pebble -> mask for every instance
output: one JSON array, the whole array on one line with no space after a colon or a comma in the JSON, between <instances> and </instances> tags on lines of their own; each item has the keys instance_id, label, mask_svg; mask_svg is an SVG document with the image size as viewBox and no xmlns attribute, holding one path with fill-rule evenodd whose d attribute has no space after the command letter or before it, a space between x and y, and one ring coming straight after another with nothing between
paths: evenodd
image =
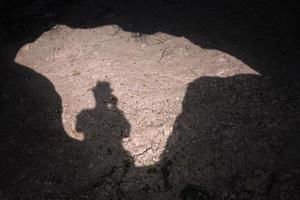
<instances>
[{"instance_id":1,"label":"pebble","mask_svg":"<svg viewBox=\"0 0 300 200\"><path fill-rule=\"evenodd\" d=\"M5 93L2 95L2 96L4 100L5 100L9 99L9 95Z\"/></svg>"},{"instance_id":2,"label":"pebble","mask_svg":"<svg viewBox=\"0 0 300 200\"><path fill-rule=\"evenodd\" d=\"M264 174L263 173L263 171L259 169L258 169L254 171L254 173L256 176Z\"/></svg>"},{"instance_id":3,"label":"pebble","mask_svg":"<svg viewBox=\"0 0 300 200\"><path fill-rule=\"evenodd\" d=\"M230 199L236 199L237 196L234 194L230 194L229 200Z\"/></svg>"},{"instance_id":4,"label":"pebble","mask_svg":"<svg viewBox=\"0 0 300 200\"><path fill-rule=\"evenodd\" d=\"M245 183L244 184L244 185L248 191L249 191L253 190L262 185L265 181L263 177L253 177L255 178L251 178L247 179Z\"/></svg>"},{"instance_id":5,"label":"pebble","mask_svg":"<svg viewBox=\"0 0 300 200\"><path fill-rule=\"evenodd\" d=\"M94 168L95 164L94 163L90 163L88 167L90 171L92 168Z\"/></svg>"},{"instance_id":6,"label":"pebble","mask_svg":"<svg viewBox=\"0 0 300 200\"><path fill-rule=\"evenodd\" d=\"M222 195L222 199L226 199L227 198L229 194L227 190L224 189L222 192L221 197Z\"/></svg>"}]
</instances>

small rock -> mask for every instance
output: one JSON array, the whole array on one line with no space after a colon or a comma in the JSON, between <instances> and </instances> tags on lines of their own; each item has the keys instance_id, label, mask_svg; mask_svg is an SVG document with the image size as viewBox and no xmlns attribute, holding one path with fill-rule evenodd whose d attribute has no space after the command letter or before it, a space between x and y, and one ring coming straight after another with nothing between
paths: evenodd
<instances>
[{"instance_id":1,"label":"small rock","mask_svg":"<svg viewBox=\"0 0 300 200\"><path fill-rule=\"evenodd\" d=\"M217 152L216 155L215 155L217 160L219 160L222 156L223 155L219 152Z\"/></svg>"},{"instance_id":2,"label":"small rock","mask_svg":"<svg viewBox=\"0 0 300 200\"><path fill-rule=\"evenodd\" d=\"M4 100L5 100L9 99L9 95L5 93L2 95L2 96Z\"/></svg>"},{"instance_id":3,"label":"small rock","mask_svg":"<svg viewBox=\"0 0 300 200\"><path fill-rule=\"evenodd\" d=\"M288 191L289 189L289 185L287 184L285 184L281 186L281 189L285 191Z\"/></svg>"},{"instance_id":4,"label":"small rock","mask_svg":"<svg viewBox=\"0 0 300 200\"><path fill-rule=\"evenodd\" d=\"M235 146L233 149L233 152L237 152L239 148Z\"/></svg>"},{"instance_id":5,"label":"small rock","mask_svg":"<svg viewBox=\"0 0 300 200\"><path fill-rule=\"evenodd\" d=\"M30 48L30 46L29 45L25 45L24 49L27 50L31 49Z\"/></svg>"},{"instance_id":6,"label":"small rock","mask_svg":"<svg viewBox=\"0 0 300 200\"><path fill-rule=\"evenodd\" d=\"M237 196L234 194L230 194L229 200L230 199L236 199Z\"/></svg>"},{"instance_id":7,"label":"small rock","mask_svg":"<svg viewBox=\"0 0 300 200\"><path fill-rule=\"evenodd\" d=\"M93 167L94 169L95 164L94 163L90 163L88 167L88 168L90 171Z\"/></svg>"},{"instance_id":8,"label":"small rock","mask_svg":"<svg viewBox=\"0 0 300 200\"><path fill-rule=\"evenodd\" d=\"M232 130L225 130L223 133L226 137L230 139L231 138L233 137L234 133L234 131Z\"/></svg>"},{"instance_id":9,"label":"small rock","mask_svg":"<svg viewBox=\"0 0 300 200\"><path fill-rule=\"evenodd\" d=\"M48 19L52 18L56 16L56 14L54 13L48 12L50 13L47 13L43 16Z\"/></svg>"},{"instance_id":10,"label":"small rock","mask_svg":"<svg viewBox=\"0 0 300 200\"><path fill-rule=\"evenodd\" d=\"M74 70L72 74L74 76L78 76L82 73L78 70Z\"/></svg>"},{"instance_id":11,"label":"small rock","mask_svg":"<svg viewBox=\"0 0 300 200\"><path fill-rule=\"evenodd\" d=\"M262 185L265 181L265 179L261 177L253 177L255 178L251 178L247 179L245 183L244 182L244 187L245 185L246 189L250 191L253 190L258 187Z\"/></svg>"},{"instance_id":12,"label":"small rock","mask_svg":"<svg viewBox=\"0 0 300 200\"><path fill-rule=\"evenodd\" d=\"M256 176L264 174L263 173L263 171L259 169L258 169L254 171L254 173Z\"/></svg>"},{"instance_id":13,"label":"small rock","mask_svg":"<svg viewBox=\"0 0 300 200\"><path fill-rule=\"evenodd\" d=\"M232 105L236 103L237 102L237 98L234 94L233 96L231 96L229 100L229 104Z\"/></svg>"},{"instance_id":14,"label":"small rock","mask_svg":"<svg viewBox=\"0 0 300 200\"><path fill-rule=\"evenodd\" d=\"M273 78L270 76L264 76L264 79L267 80L271 80Z\"/></svg>"},{"instance_id":15,"label":"small rock","mask_svg":"<svg viewBox=\"0 0 300 200\"><path fill-rule=\"evenodd\" d=\"M286 174L284 174L280 176L278 176L278 179L281 181L286 181L292 178L292 175L288 173Z\"/></svg>"},{"instance_id":16,"label":"small rock","mask_svg":"<svg viewBox=\"0 0 300 200\"><path fill-rule=\"evenodd\" d=\"M227 190L223 189L225 190L223 190L221 195L222 199L226 199L227 198L229 194Z\"/></svg>"}]
</instances>

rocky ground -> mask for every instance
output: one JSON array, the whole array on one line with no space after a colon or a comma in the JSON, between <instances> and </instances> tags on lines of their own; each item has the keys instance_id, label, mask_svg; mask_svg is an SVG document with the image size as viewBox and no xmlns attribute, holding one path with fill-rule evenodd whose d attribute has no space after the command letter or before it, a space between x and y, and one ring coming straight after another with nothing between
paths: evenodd
<instances>
[{"instance_id":1,"label":"rocky ground","mask_svg":"<svg viewBox=\"0 0 300 200\"><path fill-rule=\"evenodd\" d=\"M1 132L0 199L225 199L262 199L295 200L300 198L299 181L299 148L300 100L297 61L299 51L296 39L296 19L287 4L249 1L240 4L234 1L224 2L217 1L197 3L193 1L112 1L59 2L55 1L16 1L12 3L5 1L0 5L5 17L0 20L1 63L0 80L1 103L0 126Z\"/></svg>"}]
</instances>

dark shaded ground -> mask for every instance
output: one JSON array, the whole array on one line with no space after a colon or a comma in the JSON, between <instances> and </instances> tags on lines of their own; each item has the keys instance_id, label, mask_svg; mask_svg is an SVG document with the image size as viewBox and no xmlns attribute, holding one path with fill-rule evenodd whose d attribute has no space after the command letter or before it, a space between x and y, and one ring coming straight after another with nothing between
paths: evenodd
<instances>
[{"instance_id":1,"label":"dark shaded ground","mask_svg":"<svg viewBox=\"0 0 300 200\"><path fill-rule=\"evenodd\" d=\"M299 167L299 150L297 146L299 141L298 129L299 119L299 100L297 88L286 89L287 85L282 85L263 78L259 76L239 75L228 78L203 77L189 84L183 103L183 110L175 122L173 132L168 141L164 160L172 161L168 182L171 188L174 184L181 185L193 184L197 187L206 188L206 191L211 191L211 196L227 199L230 194L236 196L237 199L258 199L262 198L271 199L277 199L281 196L285 199L295 199L299 198L297 182L297 175L290 180L280 181L280 177L285 176ZM286 193L281 190L286 183L291 191Z\"/></svg>"},{"instance_id":2,"label":"dark shaded ground","mask_svg":"<svg viewBox=\"0 0 300 200\"><path fill-rule=\"evenodd\" d=\"M298 39L299 14L296 7L286 2L250 1L201 1L196 3L192 1L100 1L90 0L81 2L35 1L27 1L1 2L1 45L15 46L4 52L1 48L0 72L1 104L0 125L1 134L0 199L128 199L169 199L173 198L190 199L299 199L299 105L298 58L299 54ZM262 76L243 75L227 78L203 77L191 83L187 89L182 112L177 118L174 128L160 163L147 169L134 167L131 156L122 148L121 140L129 131L130 125L116 106L117 98L111 95L108 83L99 83L94 89L95 98L98 103L94 110L84 111L78 116L78 129L84 133L87 139L82 142L74 141L65 135L61 120L62 108L61 99L50 81L41 75L14 62L14 57L21 46L30 41L34 41L39 35L53 27L56 23L65 24L72 27L88 28L109 24L116 24L125 30L145 34L151 34L159 31L188 38L192 42L205 48L218 49L238 58L260 73ZM81 124L82 118L91 118L90 124ZM99 154L103 158L103 162L92 163Z\"/></svg>"}]
</instances>

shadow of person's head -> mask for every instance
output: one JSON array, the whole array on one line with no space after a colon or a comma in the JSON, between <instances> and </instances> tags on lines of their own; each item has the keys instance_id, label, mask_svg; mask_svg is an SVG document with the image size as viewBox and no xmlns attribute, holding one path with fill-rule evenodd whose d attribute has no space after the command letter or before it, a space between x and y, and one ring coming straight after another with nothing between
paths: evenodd
<instances>
[{"instance_id":1,"label":"shadow of person's head","mask_svg":"<svg viewBox=\"0 0 300 200\"><path fill-rule=\"evenodd\" d=\"M112 94L113 90L111 88L109 83L107 82L97 82L96 86L92 88L93 93L96 103L96 108L101 108L104 106L109 110L116 109L116 108L118 101L116 97Z\"/></svg>"}]
</instances>

